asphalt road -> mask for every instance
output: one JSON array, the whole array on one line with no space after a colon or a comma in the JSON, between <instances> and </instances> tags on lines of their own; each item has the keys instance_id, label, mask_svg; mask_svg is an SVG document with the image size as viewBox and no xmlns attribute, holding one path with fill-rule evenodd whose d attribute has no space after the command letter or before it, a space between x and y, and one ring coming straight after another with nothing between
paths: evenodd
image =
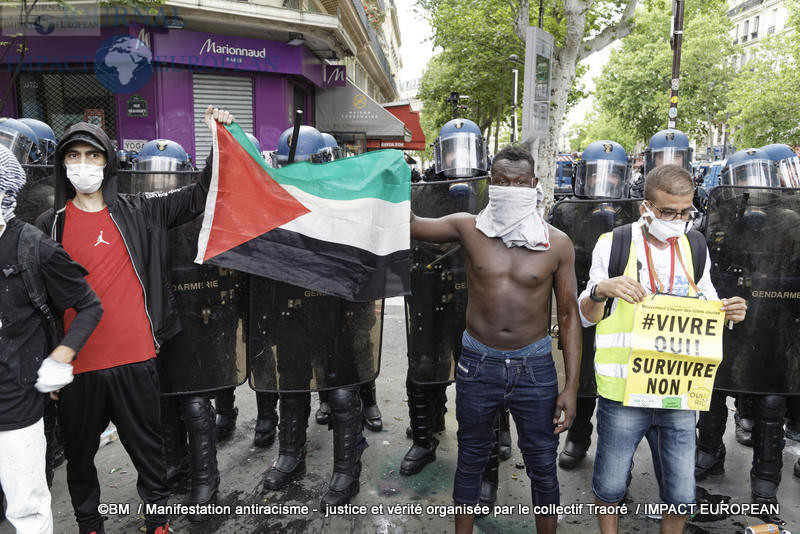
<instances>
[{"instance_id":1,"label":"asphalt road","mask_svg":"<svg viewBox=\"0 0 800 534\"><path fill-rule=\"evenodd\" d=\"M255 396L246 384L237 388L238 426L232 438L218 446L218 459L221 473L220 514L205 523L191 523L181 516L173 517L171 527L174 533L203 534L219 532L268 533L436 533L452 531L452 517L444 513L450 501L457 449L455 434L454 388L448 388L447 430L440 435L437 461L412 478L398 475L400 461L411 443L404 434L408 421L405 387L407 360L402 300L391 299L386 306L382 368L377 383L379 405L383 413L384 431L375 434L365 430L370 446L364 453L360 492L353 500L353 513L328 517L316 511L332 471L332 433L312 420L318 402L314 394L308 437L308 474L282 491L262 492L261 480L277 453L277 443L267 450L252 447L256 413ZM143 531L143 518L137 511L136 474L120 441L113 441L101 448L96 458L104 504L130 505L127 513L107 513L106 531L110 533ZM501 464L498 497L498 514L477 521L475 531L486 533L535 532L532 517L519 513L521 506L531 506L530 485L516 444L511 458ZM728 452L725 474L707 479L698 488L698 494L712 502L747 503L749 499L749 473L752 451L734 441L732 414L724 437ZM559 532L582 534L598 531L594 517L590 512L593 445L585 461L574 471L559 470L562 505L574 505L560 523ZM637 451L628 514L622 518L620 532L658 533L659 520L646 517L643 504L659 502L648 445L643 442ZM788 530L800 530L800 482L791 472L800 451L800 444L787 440L784 455L783 481L779 490L780 512ZM743 533L746 526L762 523L759 519L717 509L718 515L697 517L688 524L686 533ZM77 532L66 484L65 466L57 468L52 493L56 534ZM291 514L274 514L275 510L263 509L251 514L255 506L296 506ZM0 524L0 534L11 534L13 530L7 521ZM175 495L170 502L186 503L186 495ZM558 368L563 369L560 353L554 352Z\"/></svg>"}]
</instances>

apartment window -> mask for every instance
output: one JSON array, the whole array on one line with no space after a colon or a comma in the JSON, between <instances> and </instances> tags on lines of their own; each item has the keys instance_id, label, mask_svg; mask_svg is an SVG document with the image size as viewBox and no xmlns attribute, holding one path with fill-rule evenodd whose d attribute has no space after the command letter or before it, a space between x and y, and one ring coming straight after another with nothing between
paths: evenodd
<instances>
[{"instance_id":1,"label":"apartment window","mask_svg":"<svg viewBox=\"0 0 800 534\"><path fill-rule=\"evenodd\" d=\"M758 16L757 15L754 19L753 23L752 32L752 38L757 38L758 36L759 22L760 17Z\"/></svg>"}]
</instances>

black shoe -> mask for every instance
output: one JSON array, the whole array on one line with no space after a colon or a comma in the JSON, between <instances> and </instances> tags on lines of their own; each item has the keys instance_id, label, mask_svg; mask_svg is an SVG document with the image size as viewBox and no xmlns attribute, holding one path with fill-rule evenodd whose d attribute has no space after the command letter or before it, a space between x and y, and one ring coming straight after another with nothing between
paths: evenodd
<instances>
[{"instance_id":1,"label":"black shoe","mask_svg":"<svg viewBox=\"0 0 800 534\"><path fill-rule=\"evenodd\" d=\"M800 429L795 428L790 422L785 425L785 438L795 441L800 441Z\"/></svg>"},{"instance_id":2,"label":"black shoe","mask_svg":"<svg viewBox=\"0 0 800 534\"><path fill-rule=\"evenodd\" d=\"M290 456L280 455L275 463L269 470L264 478L264 488L267 490L277 490L283 488L293 480L301 476L306 473L305 450L304 450L301 457L297 458Z\"/></svg>"},{"instance_id":3,"label":"black shoe","mask_svg":"<svg viewBox=\"0 0 800 534\"><path fill-rule=\"evenodd\" d=\"M509 430L500 430L498 436L499 447L498 448L498 456L500 461L505 461L509 459L511 455L512 450L511 445L511 436Z\"/></svg>"},{"instance_id":4,"label":"black shoe","mask_svg":"<svg viewBox=\"0 0 800 534\"><path fill-rule=\"evenodd\" d=\"M583 445L570 440L566 440L565 445L561 453L559 454L558 461L559 466L564 469L572 469L578 466L582 459L586 456L590 443Z\"/></svg>"},{"instance_id":5,"label":"black shoe","mask_svg":"<svg viewBox=\"0 0 800 534\"><path fill-rule=\"evenodd\" d=\"M377 405L372 405L370 406L365 406L363 411L364 415L364 424L369 431L378 432L383 430L382 419L382 415Z\"/></svg>"},{"instance_id":6,"label":"black shoe","mask_svg":"<svg viewBox=\"0 0 800 534\"><path fill-rule=\"evenodd\" d=\"M328 425L330 421L331 413L331 409L328 403L323 401L320 401L319 407L315 414L315 419L317 424L324 425Z\"/></svg>"},{"instance_id":7,"label":"black shoe","mask_svg":"<svg viewBox=\"0 0 800 534\"><path fill-rule=\"evenodd\" d=\"M166 482L172 493L183 493L187 492L189 479L191 475L191 464L189 456L185 456L177 465L166 465Z\"/></svg>"},{"instance_id":8,"label":"black shoe","mask_svg":"<svg viewBox=\"0 0 800 534\"><path fill-rule=\"evenodd\" d=\"M216 434L217 440L224 440L229 438L233 433L235 429L238 415L238 408L234 407L232 411L228 412L217 412L215 424Z\"/></svg>"},{"instance_id":9,"label":"black shoe","mask_svg":"<svg viewBox=\"0 0 800 534\"><path fill-rule=\"evenodd\" d=\"M209 399L201 397L189 397L184 406L184 420L189 440L189 452L191 459L191 488L188 499L189 505L208 505L216 503L217 496L220 480L216 455L216 436L214 410ZM206 514L196 513L186 515L189 521L196 522L205 521L210 517Z\"/></svg>"},{"instance_id":10,"label":"black shoe","mask_svg":"<svg viewBox=\"0 0 800 534\"><path fill-rule=\"evenodd\" d=\"M276 429L277 421L273 419L257 419L256 423L253 443L255 447L260 447L264 448L269 447L274 443L276 436Z\"/></svg>"},{"instance_id":11,"label":"black shoe","mask_svg":"<svg viewBox=\"0 0 800 534\"><path fill-rule=\"evenodd\" d=\"M436 449L439 443L438 438L432 437L432 441L430 447L425 447L414 443L404 457L400 469L400 474L406 476L412 475L418 473L429 463L435 461L436 457Z\"/></svg>"},{"instance_id":12,"label":"black shoe","mask_svg":"<svg viewBox=\"0 0 800 534\"><path fill-rule=\"evenodd\" d=\"M323 496L321 500L321 509L324 511L327 506L338 506L350 503L351 499L360 492L360 483L358 477L353 477L344 473L334 472L330 481L328 490Z\"/></svg>"},{"instance_id":13,"label":"black shoe","mask_svg":"<svg viewBox=\"0 0 800 534\"><path fill-rule=\"evenodd\" d=\"M699 448L696 450L695 477L696 481L701 481L705 479L707 475L720 475L724 473L724 463L726 452L724 444L721 444L715 454L711 454Z\"/></svg>"},{"instance_id":14,"label":"black shoe","mask_svg":"<svg viewBox=\"0 0 800 534\"><path fill-rule=\"evenodd\" d=\"M735 426L735 435L736 441L745 446L752 446L753 443L752 438L752 434L754 423L752 419L741 417L738 411L734 414Z\"/></svg>"}]
</instances>

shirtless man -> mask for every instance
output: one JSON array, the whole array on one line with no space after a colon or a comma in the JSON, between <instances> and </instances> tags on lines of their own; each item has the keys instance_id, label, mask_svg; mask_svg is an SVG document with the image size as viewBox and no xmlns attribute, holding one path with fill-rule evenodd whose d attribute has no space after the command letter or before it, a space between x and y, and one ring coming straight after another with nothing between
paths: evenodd
<instances>
[{"instance_id":1,"label":"shirtless man","mask_svg":"<svg viewBox=\"0 0 800 534\"><path fill-rule=\"evenodd\" d=\"M581 328L577 305L573 246L566 235L544 222L538 209L543 196L534 176L534 160L527 151L518 147L508 147L497 154L493 163L489 191L490 205L478 216L460 212L433 220L411 216L411 238L431 242L460 241L467 256L468 295L467 326L463 336L463 351L456 370L456 411L459 449L453 496L455 503L464 507L460 511L473 511L479 500L482 473L490 455L494 440L493 423L496 412L507 407L514 417L527 472L532 482L532 499L535 506L560 504L556 467L557 435L568 429L575 415L580 353ZM557 375L551 353L552 341L548 334L549 297L555 290L566 377L565 389L558 395ZM537 533L556 532L557 515L536 515ZM456 534L472 532L474 513L461 513L455 517Z\"/></svg>"}]
</instances>

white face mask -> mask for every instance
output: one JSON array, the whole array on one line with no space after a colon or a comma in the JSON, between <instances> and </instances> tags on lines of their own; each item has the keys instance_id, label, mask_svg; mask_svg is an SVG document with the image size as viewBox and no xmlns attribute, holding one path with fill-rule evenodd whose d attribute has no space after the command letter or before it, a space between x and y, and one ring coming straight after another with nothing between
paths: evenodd
<instances>
[{"instance_id":1,"label":"white face mask","mask_svg":"<svg viewBox=\"0 0 800 534\"><path fill-rule=\"evenodd\" d=\"M489 205L476 217L476 228L489 237L500 237L507 247L522 246L534 250L547 250L549 246L549 233L546 223L542 220L543 204L543 192L539 186L533 188L489 185Z\"/></svg>"},{"instance_id":2,"label":"white face mask","mask_svg":"<svg viewBox=\"0 0 800 534\"><path fill-rule=\"evenodd\" d=\"M104 169L105 165L100 166L89 164L70 164L66 166L66 173L68 178L77 192L84 194L91 194L97 191L102 184L104 176Z\"/></svg>"},{"instance_id":3,"label":"white face mask","mask_svg":"<svg viewBox=\"0 0 800 534\"><path fill-rule=\"evenodd\" d=\"M678 238L687 232L689 225L688 221L683 221L679 219L671 221L665 221L656 217L654 213L647 207L644 216L648 232L655 238L665 243L672 239Z\"/></svg>"}]
</instances>

